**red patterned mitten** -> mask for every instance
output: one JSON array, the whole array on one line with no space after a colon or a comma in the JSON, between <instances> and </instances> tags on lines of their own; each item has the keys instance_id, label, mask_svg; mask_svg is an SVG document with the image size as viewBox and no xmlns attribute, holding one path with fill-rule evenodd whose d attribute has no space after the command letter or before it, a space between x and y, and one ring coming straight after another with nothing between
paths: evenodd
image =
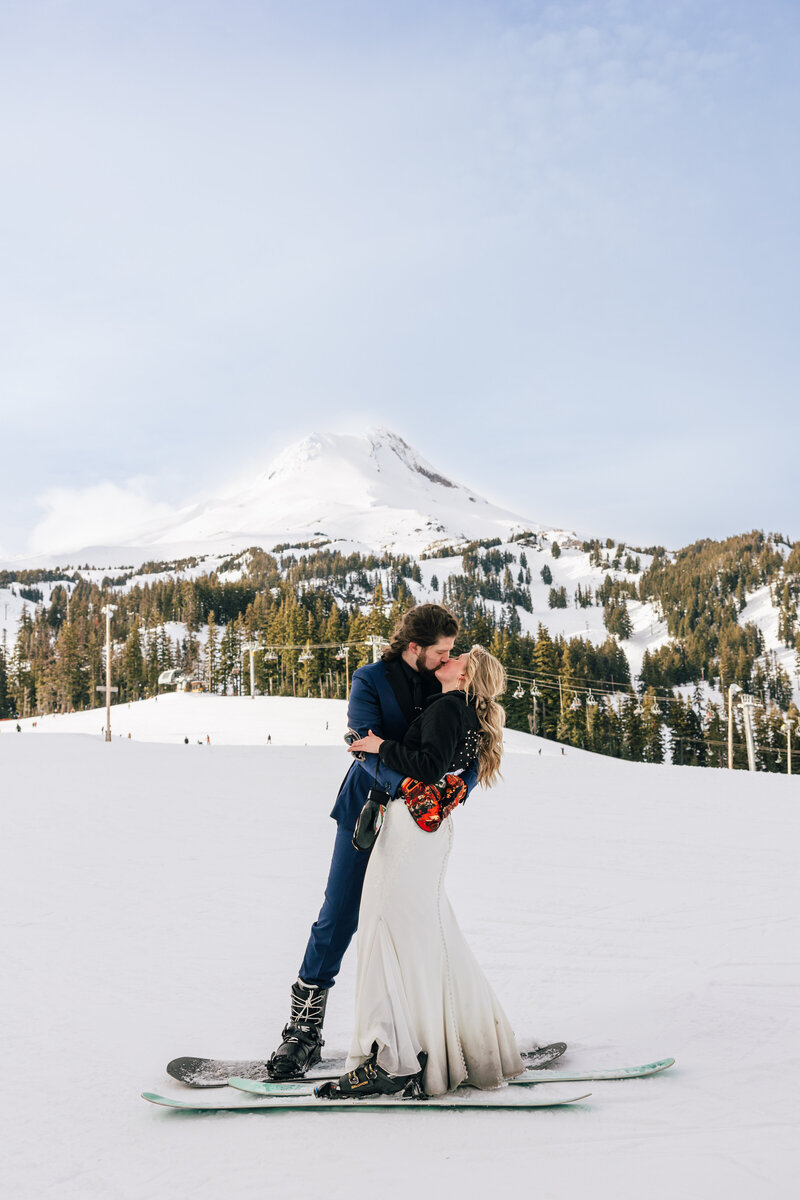
<instances>
[{"instance_id":1,"label":"red patterned mitten","mask_svg":"<svg viewBox=\"0 0 800 1200\"><path fill-rule=\"evenodd\" d=\"M441 795L439 789L436 785L425 785L419 781L409 778L405 778L400 785L400 794L404 800L413 818L420 828L427 832L433 832L438 829L442 819L440 811L441 801Z\"/></svg>"},{"instance_id":2,"label":"red patterned mitten","mask_svg":"<svg viewBox=\"0 0 800 1200\"><path fill-rule=\"evenodd\" d=\"M440 788L442 801L441 812L442 819L450 815L457 805L465 800L467 795L467 786L462 776L449 774L444 777L443 782L444 786Z\"/></svg>"}]
</instances>

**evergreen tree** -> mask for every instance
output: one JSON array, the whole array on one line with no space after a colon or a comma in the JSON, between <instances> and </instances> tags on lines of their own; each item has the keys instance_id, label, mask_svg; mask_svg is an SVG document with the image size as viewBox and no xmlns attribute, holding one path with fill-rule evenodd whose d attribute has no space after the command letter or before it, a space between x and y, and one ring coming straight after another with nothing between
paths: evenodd
<instances>
[{"instance_id":1,"label":"evergreen tree","mask_svg":"<svg viewBox=\"0 0 800 1200\"><path fill-rule=\"evenodd\" d=\"M156 695L158 688L158 679L161 672L158 659L158 642L156 630L149 628L145 629L144 645L144 682L145 694L149 696Z\"/></svg>"},{"instance_id":2,"label":"evergreen tree","mask_svg":"<svg viewBox=\"0 0 800 1200\"><path fill-rule=\"evenodd\" d=\"M521 633L521 619L514 604L510 601L503 606L501 621L504 627L512 637L517 636Z\"/></svg>"},{"instance_id":3,"label":"evergreen tree","mask_svg":"<svg viewBox=\"0 0 800 1200\"><path fill-rule=\"evenodd\" d=\"M797 607L791 584L786 580L781 593L779 605L778 630L778 636L785 646L789 647L793 646L797 625Z\"/></svg>"},{"instance_id":4,"label":"evergreen tree","mask_svg":"<svg viewBox=\"0 0 800 1200\"><path fill-rule=\"evenodd\" d=\"M643 708L634 696L627 696L623 704L621 715L623 744L621 756L632 761L643 761L645 744L646 740L642 718Z\"/></svg>"},{"instance_id":5,"label":"evergreen tree","mask_svg":"<svg viewBox=\"0 0 800 1200\"><path fill-rule=\"evenodd\" d=\"M87 683L87 668L75 625L70 621L61 625L55 642L55 656L56 704L61 712L69 712L84 708L89 698Z\"/></svg>"},{"instance_id":6,"label":"evergreen tree","mask_svg":"<svg viewBox=\"0 0 800 1200\"><path fill-rule=\"evenodd\" d=\"M538 626L531 664L541 696L540 702L542 715L539 731L542 736L556 737L558 733L561 699L561 693L559 689L559 677L560 673L557 648L547 628L540 622Z\"/></svg>"},{"instance_id":7,"label":"evergreen tree","mask_svg":"<svg viewBox=\"0 0 800 1200\"><path fill-rule=\"evenodd\" d=\"M701 719L695 707L678 695L670 704L667 720L672 736L672 762L687 765L706 765L707 748L704 741Z\"/></svg>"},{"instance_id":8,"label":"evergreen tree","mask_svg":"<svg viewBox=\"0 0 800 1200\"><path fill-rule=\"evenodd\" d=\"M10 691L7 660L7 649L4 636L3 642L0 646L0 719L16 716L15 705Z\"/></svg>"},{"instance_id":9,"label":"evergreen tree","mask_svg":"<svg viewBox=\"0 0 800 1200\"><path fill-rule=\"evenodd\" d=\"M651 689L648 689L642 703L643 710L642 721L643 746L642 751L643 761L651 763L662 763L664 759L664 743L662 733L662 715L660 711L660 705Z\"/></svg>"},{"instance_id":10,"label":"evergreen tree","mask_svg":"<svg viewBox=\"0 0 800 1200\"><path fill-rule=\"evenodd\" d=\"M122 655L121 692L120 699L136 700L140 698L144 686L146 675L138 624L134 624L127 637Z\"/></svg>"},{"instance_id":11,"label":"evergreen tree","mask_svg":"<svg viewBox=\"0 0 800 1200\"><path fill-rule=\"evenodd\" d=\"M366 620L366 630L368 635L383 637L387 637L390 632L390 623L385 613L385 608L382 583L379 581L374 588L370 612Z\"/></svg>"},{"instance_id":12,"label":"evergreen tree","mask_svg":"<svg viewBox=\"0 0 800 1200\"><path fill-rule=\"evenodd\" d=\"M706 751L706 761L709 766L724 767L727 763L726 741L727 737L726 723L723 710L720 706L713 704L708 704L705 709L703 723L703 734Z\"/></svg>"},{"instance_id":13,"label":"evergreen tree","mask_svg":"<svg viewBox=\"0 0 800 1200\"><path fill-rule=\"evenodd\" d=\"M622 600L610 600L604 607L604 624L610 633L622 639L626 639L630 637L633 631L632 623L628 611L626 602Z\"/></svg>"},{"instance_id":14,"label":"evergreen tree","mask_svg":"<svg viewBox=\"0 0 800 1200\"><path fill-rule=\"evenodd\" d=\"M220 643L219 652L219 668L220 684L225 694L231 687L234 691L241 690L241 683L243 632L243 623L241 617L237 617L225 626ZM246 660L246 674L249 687L249 654Z\"/></svg>"}]
</instances>

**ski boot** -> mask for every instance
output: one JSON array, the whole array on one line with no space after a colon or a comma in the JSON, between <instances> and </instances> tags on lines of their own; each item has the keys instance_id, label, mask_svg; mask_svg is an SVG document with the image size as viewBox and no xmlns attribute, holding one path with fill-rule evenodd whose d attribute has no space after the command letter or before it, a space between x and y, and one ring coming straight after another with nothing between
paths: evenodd
<instances>
[{"instance_id":1,"label":"ski boot","mask_svg":"<svg viewBox=\"0 0 800 1200\"><path fill-rule=\"evenodd\" d=\"M337 1081L329 1081L315 1088L315 1095L322 1099L356 1099L379 1095L401 1095L401 1098L426 1098L420 1082L427 1062L427 1053L423 1051L418 1054L419 1070L411 1075L397 1076L390 1075L377 1064L378 1045L376 1041L372 1046L370 1056L356 1069L344 1075Z\"/></svg>"},{"instance_id":2,"label":"ski boot","mask_svg":"<svg viewBox=\"0 0 800 1200\"><path fill-rule=\"evenodd\" d=\"M321 1034L328 994L328 990L305 982L299 978L291 989L291 1011L290 1020L282 1031L282 1042L266 1063L268 1074L274 1080L300 1079L307 1071L321 1060L321 1049L324 1044Z\"/></svg>"}]
</instances>

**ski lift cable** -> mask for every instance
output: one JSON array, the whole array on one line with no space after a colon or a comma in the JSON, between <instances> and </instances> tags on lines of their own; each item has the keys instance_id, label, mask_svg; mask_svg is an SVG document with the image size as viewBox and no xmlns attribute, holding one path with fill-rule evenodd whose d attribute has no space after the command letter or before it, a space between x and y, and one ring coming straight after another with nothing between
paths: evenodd
<instances>
[{"instance_id":1,"label":"ski lift cable","mask_svg":"<svg viewBox=\"0 0 800 1200\"><path fill-rule=\"evenodd\" d=\"M530 667L515 666L507 672L512 678L522 677L522 682L529 682L532 677L538 678L545 686L557 686L559 680L574 691L577 686L584 684L598 684L596 690L611 689L612 694L626 694L632 685L621 682L618 684L608 679L597 679L592 677L572 675L568 672L563 670L554 672L538 667ZM669 695L659 695L658 698L666 703L673 702L679 698ZM695 681L697 685L709 681ZM575 684L568 682L572 679L576 680ZM763 702L764 697L762 692L761 697Z\"/></svg>"},{"instance_id":2,"label":"ski lift cable","mask_svg":"<svg viewBox=\"0 0 800 1200\"><path fill-rule=\"evenodd\" d=\"M592 690L598 694L611 699L619 697L621 700L634 699L641 701L642 697L633 689L632 685L614 685L609 689L609 681L597 681L590 679L583 679L579 682L569 682L569 676L561 675L555 675L551 677L557 682L550 683L544 681L543 686L556 688L558 679L571 692L586 693ZM665 705L690 702L688 698L678 695L652 693L653 702ZM530 682L530 678L519 672L523 670L517 668L506 673L509 683L515 683L526 684ZM588 686L594 683L594 688Z\"/></svg>"},{"instance_id":3,"label":"ski lift cable","mask_svg":"<svg viewBox=\"0 0 800 1200\"><path fill-rule=\"evenodd\" d=\"M260 649L278 651L291 651L296 650L303 651L307 649L312 650L338 649L344 647L352 647L367 646L372 644L362 639L321 643L282 643L272 642L264 644Z\"/></svg>"},{"instance_id":4,"label":"ski lift cable","mask_svg":"<svg viewBox=\"0 0 800 1200\"><path fill-rule=\"evenodd\" d=\"M572 693L589 693L594 692L608 699L618 698L623 701L628 700L639 699L639 695L630 686L624 690L617 688L611 690L595 684L594 688L588 685L589 681L585 681L581 684L568 683L561 677L565 687ZM666 704L671 703L676 703L684 699L679 696L671 696L653 695L654 702L658 700ZM507 677L509 684L526 684L530 681L514 673L508 672ZM542 694L538 691L537 696Z\"/></svg>"}]
</instances>

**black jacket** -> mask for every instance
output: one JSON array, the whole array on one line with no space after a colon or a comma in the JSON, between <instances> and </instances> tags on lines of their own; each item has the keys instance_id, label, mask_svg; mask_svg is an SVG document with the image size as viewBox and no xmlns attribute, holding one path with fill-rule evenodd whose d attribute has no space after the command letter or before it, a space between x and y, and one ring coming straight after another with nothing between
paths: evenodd
<instances>
[{"instance_id":1,"label":"black jacket","mask_svg":"<svg viewBox=\"0 0 800 1200\"><path fill-rule=\"evenodd\" d=\"M387 766L425 784L435 784L448 772L466 768L475 762L479 747L479 724L473 697L468 701L463 692L455 690L433 698L421 714L410 726L402 741L385 739L380 748L379 757Z\"/></svg>"}]
</instances>

